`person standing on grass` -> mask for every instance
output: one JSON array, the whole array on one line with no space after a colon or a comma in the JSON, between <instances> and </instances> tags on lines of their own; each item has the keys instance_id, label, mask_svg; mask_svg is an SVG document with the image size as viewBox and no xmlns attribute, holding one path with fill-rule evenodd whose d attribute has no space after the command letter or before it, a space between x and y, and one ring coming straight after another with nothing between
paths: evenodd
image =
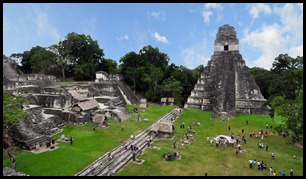
<instances>
[{"instance_id":1,"label":"person standing on grass","mask_svg":"<svg viewBox=\"0 0 306 179\"><path fill-rule=\"evenodd\" d=\"M270 170L270 176L273 176L273 169L271 165Z\"/></svg>"},{"instance_id":2,"label":"person standing on grass","mask_svg":"<svg viewBox=\"0 0 306 179\"><path fill-rule=\"evenodd\" d=\"M249 160L249 167L252 168L253 162L253 160Z\"/></svg>"},{"instance_id":3,"label":"person standing on grass","mask_svg":"<svg viewBox=\"0 0 306 179\"><path fill-rule=\"evenodd\" d=\"M269 146L268 145L266 142L266 151L267 151Z\"/></svg>"},{"instance_id":4,"label":"person standing on grass","mask_svg":"<svg viewBox=\"0 0 306 179\"><path fill-rule=\"evenodd\" d=\"M70 144L72 145L73 140L71 136L70 139Z\"/></svg>"},{"instance_id":5,"label":"person standing on grass","mask_svg":"<svg viewBox=\"0 0 306 179\"><path fill-rule=\"evenodd\" d=\"M272 151L271 156L273 160L275 156L275 155L274 151Z\"/></svg>"},{"instance_id":6,"label":"person standing on grass","mask_svg":"<svg viewBox=\"0 0 306 179\"><path fill-rule=\"evenodd\" d=\"M293 168L291 168L290 171L290 176L293 176Z\"/></svg>"},{"instance_id":7,"label":"person standing on grass","mask_svg":"<svg viewBox=\"0 0 306 179\"><path fill-rule=\"evenodd\" d=\"M282 176L286 176L286 172L284 170L282 173Z\"/></svg>"}]
</instances>

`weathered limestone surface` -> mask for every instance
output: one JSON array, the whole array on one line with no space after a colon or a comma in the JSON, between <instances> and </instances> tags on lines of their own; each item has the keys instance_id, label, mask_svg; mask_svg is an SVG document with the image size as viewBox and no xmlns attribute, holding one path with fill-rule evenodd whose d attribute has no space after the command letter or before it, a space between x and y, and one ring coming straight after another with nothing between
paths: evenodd
<instances>
[{"instance_id":1,"label":"weathered limestone surface","mask_svg":"<svg viewBox=\"0 0 306 179\"><path fill-rule=\"evenodd\" d=\"M237 112L251 114L266 114L270 111L262 106L266 101L262 95L258 86L249 71L249 68L245 65L245 61L243 60L238 48L238 41L234 27L225 24L219 28L215 42L215 51L207 65L202 73L200 78L189 96L184 108L195 109L199 109L213 111L213 118L219 116L223 119L229 117L235 117Z\"/></svg>"}]
</instances>

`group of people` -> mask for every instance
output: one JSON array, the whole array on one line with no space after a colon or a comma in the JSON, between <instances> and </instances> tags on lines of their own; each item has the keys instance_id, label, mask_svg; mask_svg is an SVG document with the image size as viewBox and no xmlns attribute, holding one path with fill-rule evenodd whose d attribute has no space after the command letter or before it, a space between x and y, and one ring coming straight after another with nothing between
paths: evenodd
<instances>
[{"instance_id":1,"label":"group of people","mask_svg":"<svg viewBox=\"0 0 306 179\"><path fill-rule=\"evenodd\" d=\"M256 161L256 159L252 160L249 160L249 166L251 169L253 165L255 169L257 165L257 169L260 170L265 170L267 167L266 163L263 162L265 161L259 162L261 161Z\"/></svg>"}]
</instances>

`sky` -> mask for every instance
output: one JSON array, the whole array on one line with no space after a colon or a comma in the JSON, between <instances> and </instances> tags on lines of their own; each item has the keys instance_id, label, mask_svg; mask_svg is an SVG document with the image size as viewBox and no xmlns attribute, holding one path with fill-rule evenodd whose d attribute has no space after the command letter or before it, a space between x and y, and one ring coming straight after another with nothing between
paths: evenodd
<instances>
[{"instance_id":1,"label":"sky","mask_svg":"<svg viewBox=\"0 0 306 179\"><path fill-rule=\"evenodd\" d=\"M303 56L303 3L297 3L220 3L3 3L3 54L9 56L13 53L22 53L36 46L48 47L64 39L68 33L73 32L80 34L90 35L92 39L97 41L99 46L104 52L104 58L115 60L119 66L121 57L132 51L138 53L144 47L150 45L164 53L170 58L169 65L173 63L177 66L183 66L193 69L200 65L206 66L214 52L214 43L219 27L228 24L235 28L239 42L239 51L248 67L259 67L270 70L273 62L279 54L287 54L292 57Z\"/></svg>"}]
</instances>

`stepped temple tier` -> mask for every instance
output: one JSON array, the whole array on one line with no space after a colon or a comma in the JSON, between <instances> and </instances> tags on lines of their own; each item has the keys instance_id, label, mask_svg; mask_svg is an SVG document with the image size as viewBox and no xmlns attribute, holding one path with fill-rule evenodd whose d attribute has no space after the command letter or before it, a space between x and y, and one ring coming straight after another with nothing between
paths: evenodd
<instances>
[{"instance_id":1,"label":"stepped temple tier","mask_svg":"<svg viewBox=\"0 0 306 179\"><path fill-rule=\"evenodd\" d=\"M268 114L270 110L268 106L264 107L266 100L262 95L260 90L244 61L241 54L239 53L238 42L235 29L231 26L227 24L219 27L214 46L214 54L212 55L210 60L202 73L183 108L194 109L198 109L212 111L213 113L213 119L220 116L222 119L235 117L236 113L253 114Z\"/></svg>"}]
</instances>

